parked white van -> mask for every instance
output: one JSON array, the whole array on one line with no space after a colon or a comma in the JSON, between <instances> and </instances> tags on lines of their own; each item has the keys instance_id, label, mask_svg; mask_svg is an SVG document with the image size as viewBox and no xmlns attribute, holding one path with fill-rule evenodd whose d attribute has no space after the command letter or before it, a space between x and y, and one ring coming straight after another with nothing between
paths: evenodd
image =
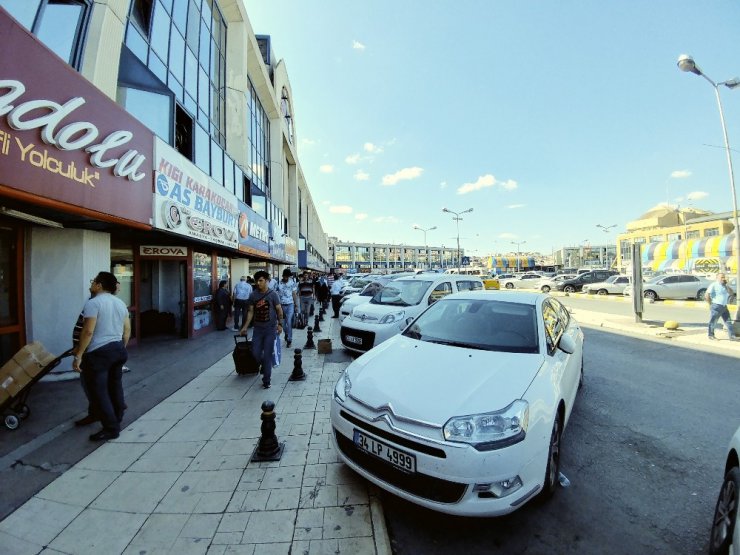
<instances>
[{"instance_id":1,"label":"parked white van","mask_svg":"<svg viewBox=\"0 0 740 555\"><path fill-rule=\"evenodd\" d=\"M484 288L482 280L474 276L451 274L433 274L429 273L411 276L392 281L374 295L370 301L355 307L352 312L342 323L340 335L343 346L352 351L365 352L404 330L406 326L431 304L444 296L461 291L480 290Z\"/></svg>"}]
</instances>

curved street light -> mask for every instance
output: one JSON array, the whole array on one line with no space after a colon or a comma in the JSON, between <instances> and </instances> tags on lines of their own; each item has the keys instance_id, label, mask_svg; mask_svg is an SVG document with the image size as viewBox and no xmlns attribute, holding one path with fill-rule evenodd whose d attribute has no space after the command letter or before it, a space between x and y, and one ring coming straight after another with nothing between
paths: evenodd
<instances>
[{"instance_id":1,"label":"curved street light","mask_svg":"<svg viewBox=\"0 0 740 555\"><path fill-rule=\"evenodd\" d=\"M711 84L714 90L719 112L723 135L729 174L732 199L733 213L733 219L735 235L733 249L736 261L736 290L740 285L740 226L738 220L737 198L731 152L719 90L719 86L723 85L730 89L740 86L740 79L736 78L721 82L715 82L702 72L691 56L683 54L678 57L677 66L681 71L688 72L701 76ZM737 308L734 320L737 321L740 316L740 308Z\"/></svg>"},{"instance_id":2,"label":"curved street light","mask_svg":"<svg viewBox=\"0 0 740 555\"><path fill-rule=\"evenodd\" d=\"M596 224L596 227L601 229L608 234L613 228L617 227L617 224L614 224L606 226L600 224ZM607 241L604 252L605 256L607 270L610 268L609 262L608 251L609 246ZM616 262L617 251L615 246L615 260Z\"/></svg>"},{"instance_id":3,"label":"curved street light","mask_svg":"<svg viewBox=\"0 0 740 555\"><path fill-rule=\"evenodd\" d=\"M459 227L459 223L462 219L460 216L463 214L472 212L474 208L470 208L460 212L456 212L449 209L445 207L441 210L445 213L449 213L454 214L453 220L455 220L457 225L457 261L458 275L460 272L460 242Z\"/></svg>"},{"instance_id":4,"label":"curved street light","mask_svg":"<svg viewBox=\"0 0 740 555\"><path fill-rule=\"evenodd\" d=\"M511 241L511 244L513 244L517 246L517 272L520 272L520 249L521 245L526 243L526 240L522 241Z\"/></svg>"},{"instance_id":5,"label":"curved street light","mask_svg":"<svg viewBox=\"0 0 740 555\"><path fill-rule=\"evenodd\" d=\"M423 228L415 224L412 227L413 229L421 231L424 233L424 240L425 250L427 265L427 269L431 269L431 262L429 254L429 251L427 243L426 232L438 229L435 225L429 228Z\"/></svg>"}]
</instances>

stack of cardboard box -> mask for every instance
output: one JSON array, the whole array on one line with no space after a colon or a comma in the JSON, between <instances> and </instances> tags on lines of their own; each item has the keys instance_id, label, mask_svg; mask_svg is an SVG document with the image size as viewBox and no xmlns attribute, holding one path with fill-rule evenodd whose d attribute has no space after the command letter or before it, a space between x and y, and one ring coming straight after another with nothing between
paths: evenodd
<instances>
[{"instance_id":1,"label":"stack of cardboard box","mask_svg":"<svg viewBox=\"0 0 740 555\"><path fill-rule=\"evenodd\" d=\"M40 373L54 360L55 356L46 351L41 342L34 342L25 346L13 356L13 358L0 368L0 405L4 404L8 399L18 395L28 383Z\"/></svg>"}]
</instances>

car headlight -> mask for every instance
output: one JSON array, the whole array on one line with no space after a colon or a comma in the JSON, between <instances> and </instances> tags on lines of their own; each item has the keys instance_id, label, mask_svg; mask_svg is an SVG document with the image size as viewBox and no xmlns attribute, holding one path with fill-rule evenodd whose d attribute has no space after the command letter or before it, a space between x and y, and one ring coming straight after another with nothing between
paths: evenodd
<instances>
[{"instance_id":1,"label":"car headlight","mask_svg":"<svg viewBox=\"0 0 740 555\"><path fill-rule=\"evenodd\" d=\"M334 396L339 399L343 401L346 399L350 392L352 385L348 372L345 370L342 375L337 382L334 392Z\"/></svg>"},{"instance_id":2,"label":"car headlight","mask_svg":"<svg viewBox=\"0 0 740 555\"><path fill-rule=\"evenodd\" d=\"M399 322L403 320L406 311L401 310L401 311L394 312L384 315L379 321L380 324L390 324L395 322Z\"/></svg>"},{"instance_id":3,"label":"car headlight","mask_svg":"<svg viewBox=\"0 0 740 555\"><path fill-rule=\"evenodd\" d=\"M516 400L503 410L481 414L456 417L451 418L443 427L444 436L447 441L466 443L470 444L479 451L485 451L498 449L512 445L524 440L528 426L528 402L521 400Z\"/></svg>"}]
</instances>

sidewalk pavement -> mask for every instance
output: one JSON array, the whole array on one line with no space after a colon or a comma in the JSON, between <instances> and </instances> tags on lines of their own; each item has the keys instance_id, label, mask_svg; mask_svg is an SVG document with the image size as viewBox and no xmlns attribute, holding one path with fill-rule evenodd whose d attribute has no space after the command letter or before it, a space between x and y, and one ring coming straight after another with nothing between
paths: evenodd
<instances>
[{"instance_id":1,"label":"sidewalk pavement","mask_svg":"<svg viewBox=\"0 0 740 555\"><path fill-rule=\"evenodd\" d=\"M350 360L304 349L302 361L306 381L288 382L294 363L292 350L284 349L282 364L273 370L271 390L262 390L260 376L237 376L230 353L124 429L118 439L107 442L63 474L0 523L0 552L16 555L43 553L220 554L316 554L391 555L390 544L381 505L371 486L340 462L331 444L330 406L334 384ZM275 401L277 439L286 446L278 462L249 462L260 435L261 403L266 400ZM341 350L338 320L327 317L315 339L331 338L335 350ZM293 347L305 345L307 330L294 330Z\"/></svg>"},{"instance_id":2,"label":"sidewalk pavement","mask_svg":"<svg viewBox=\"0 0 740 555\"><path fill-rule=\"evenodd\" d=\"M585 327L600 328L614 332L638 336L646 339L663 342L673 342L678 346L706 351L721 355L740 357L740 339L735 341L729 341L726 330L721 322L715 328L716 339L708 339L706 323L700 324L680 324L677 330L669 330L664 327L665 321L651 320L636 322L634 316L624 316L590 311L579 308L568 308L576 320Z\"/></svg>"}]
</instances>

